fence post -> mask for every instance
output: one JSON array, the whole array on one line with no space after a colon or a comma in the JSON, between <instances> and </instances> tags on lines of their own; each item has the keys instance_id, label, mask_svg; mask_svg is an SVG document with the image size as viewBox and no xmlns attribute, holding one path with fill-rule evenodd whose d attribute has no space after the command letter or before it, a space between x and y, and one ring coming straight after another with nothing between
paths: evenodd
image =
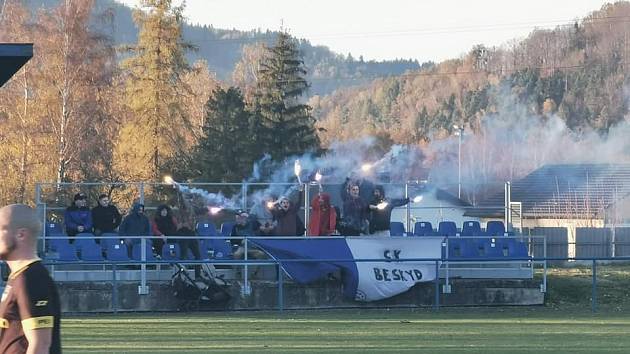
<instances>
[{"instance_id":1,"label":"fence post","mask_svg":"<svg viewBox=\"0 0 630 354\"><path fill-rule=\"evenodd\" d=\"M304 226L306 230L304 234L304 235L308 235L309 224L310 214L310 184L308 183L304 183Z\"/></svg>"},{"instance_id":2,"label":"fence post","mask_svg":"<svg viewBox=\"0 0 630 354\"><path fill-rule=\"evenodd\" d=\"M406 232L410 233L411 223L410 221L411 217L411 201L406 204L406 217L405 228ZM408 180L405 184L405 198L409 198L409 183Z\"/></svg>"},{"instance_id":3,"label":"fence post","mask_svg":"<svg viewBox=\"0 0 630 354\"><path fill-rule=\"evenodd\" d=\"M440 306L440 302L439 295L440 297L439 274L439 262L437 259L435 262L435 295L434 310L438 310Z\"/></svg>"},{"instance_id":4,"label":"fence post","mask_svg":"<svg viewBox=\"0 0 630 354\"><path fill-rule=\"evenodd\" d=\"M118 297L117 284L116 269L116 265L114 262L112 265L112 294L112 302L113 312L117 314L118 306Z\"/></svg>"},{"instance_id":5,"label":"fence post","mask_svg":"<svg viewBox=\"0 0 630 354\"><path fill-rule=\"evenodd\" d=\"M277 263L278 287L278 312L282 312L284 307L283 302L283 278L281 262L279 260Z\"/></svg>"},{"instance_id":6,"label":"fence post","mask_svg":"<svg viewBox=\"0 0 630 354\"><path fill-rule=\"evenodd\" d=\"M141 269L141 284L138 290L138 295L148 295L149 291L147 284L147 275L146 262L147 258L146 257L147 243L146 237L143 236L141 240L141 262L142 260Z\"/></svg>"},{"instance_id":7,"label":"fence post","mask_svg":"<svg viewBox=\"0 0 630 354\"><path fill-rule=\"evenodd\" d=\"M592 261L592 303L591 301L592 312L597 312L597 274L596 261L594 258Z\"/></svg>"},{"instance_id":8,"label":"fence post","mask_svg":"<svg viewBox=\"0 0 630 354\"><path fill-rule=\"evenodd\" d=\"M249 247L248 242L248 238L246 235L243 240L242 239L244 246L244 259L245 263L243 267L244 270L243 275L243 285L242 294L245 295L249 295L251 292L248 276L248 268L249 270L248 263L249 265L248 250Z\"/></svg>"}]
</instances>

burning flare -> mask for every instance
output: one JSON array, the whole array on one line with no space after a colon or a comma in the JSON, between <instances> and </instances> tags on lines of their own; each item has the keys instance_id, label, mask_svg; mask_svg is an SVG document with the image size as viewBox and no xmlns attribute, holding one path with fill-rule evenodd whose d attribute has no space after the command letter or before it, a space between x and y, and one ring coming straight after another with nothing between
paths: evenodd
<instances>
[{"instance_id":1,"label":"burning flare","mask_svg":"<svg viewBox=\"0 0 630 354\"><path fill-rule=\"evenodd\" d=\"M301 165L299 160L295 160L294 165L294 172L298 180L298 183L302 184L301 183L300 175L301 171Z\"/></svg>"},{"instance_id":2,"label":"burning flare","mask_svg":"<svg viewBox=\"0 0 630 354\"><path fill-rule=\"evenodd\" d=\"M418 203L422 201L423 200L423 196L421 195L419 195L415 197L414 196L413 201L414 203Z\"/></svg>"},{"instance_id":3,"label":"burning flare","mask_svg":"<svg viewBox=\"0 0 630 354\"><path fill-rule=\"evenodd\" d=\"M223 209L220 207L210 207L209 210L212 215L215 215L221 211Z\"/></svg>"},{"instance_id":4,"label":"burning flare","mask_svg":"<svg viewBox=\"0 0 630 354\"><path fill-rule=\"evenodd\" d=\"M373 166L373 165L369 163L365 163L361 166L361 170L364 172L368 172Z\"/></svg>"},{"instance_id":5,"label":"burning flare","mask_svg":"<svg viewBox=\"0 0 630 354\"><path fill-rule=\"evenodd\" d=\"M270 201L269 200L266 204L266 205L268 209L272 209L274 207L275 203L276 202Z\"/></svg>"},{"instance_id":6,"label":"burning flare","mask_svg":"<svg viewBox=\"0 0 630 354\"><path fill-rule=\"evenodd\" d=\"M315 180L317 183L321 183L322 176L320 172L318 171L315 175Z\"/></svg>"},{"instance_id":7,"label":"burning flare","mask_svg":"<svg viewBox=\"0 0 630 354\"><path fill-rule=\"evenodd\" d=\"M175 182L173 178L169 175L166 175L164 178L164 182L171 185L175 184Z\"/></svg>"},{"instance_id":8,"label":"burning flare","mask_svg":"<svg viewBox=\"0 0 630 354\"><path fill-rule=\"evenodd\" d=\"M388 203L386 202L382 202L377 205L377 209L381 210L385 209L388 205Z\"/></svg>"}]
</instances>

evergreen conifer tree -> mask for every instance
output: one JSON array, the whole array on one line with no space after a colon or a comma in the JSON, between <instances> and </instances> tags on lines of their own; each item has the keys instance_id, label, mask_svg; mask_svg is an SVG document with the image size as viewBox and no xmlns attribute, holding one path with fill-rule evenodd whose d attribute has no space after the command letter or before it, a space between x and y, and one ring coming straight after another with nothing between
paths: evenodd
<instances>
[{"instance_id":1,"label":"evergreen conifer tree","mask_svg":"<svg viewBox=\"0 0 630 354\"><path fill-rule=\"evenodd\" d=\"M280 161L289 156L314 150L319 148L319 139L315 132L314 125L314 119L311 114L311 107L303 103L303 97L309 86L305 79L306 71L296 43L287 33L281 32L275 45L267 49L267 54L261 61L254 100L254 116L252 127L261 126L263 130L258 132L256 142L260 147L259 151L269 153L275 161Z\"/></svg>"},{"instance_id":2,"label":"evergreen conifer tree","mask_svg":"<svg viewBox=\"0 0 630 354\"><path fill-rule=\"evenodd\" d=\"M192 134L192 128L182 102L186 89L181 77L189 70L184 54L185 50L192 48L182 39L183 7L172 7L172 0L142 0L142 6L145 10L135 10L134 19L140 28L137 45L127 48L133 55L122 62L122 67L128 76L126 83L127 104L133 114L132 119L125 123L120 133L117 148L117 157L118 169L131 179L149 179L158 180L166 163L183 154L186 149L186 135Z\"/></svg>"},{"instance_id":3,"label":"evergreen conifer tree","mask_svg":"<svg viewBox=\"0 0 630 354\"><path fill-rule=\"evenodd\" d=\"M206 105L206 119L203 128L203 134L195 151L193 162L196 178L201 181L222 182L240 182L250 172L255 156L249 127L251 113L246 109L242 94L238 88L232 87L226 90L220 88L216 89Z\"/></svg>"}]
</instances>

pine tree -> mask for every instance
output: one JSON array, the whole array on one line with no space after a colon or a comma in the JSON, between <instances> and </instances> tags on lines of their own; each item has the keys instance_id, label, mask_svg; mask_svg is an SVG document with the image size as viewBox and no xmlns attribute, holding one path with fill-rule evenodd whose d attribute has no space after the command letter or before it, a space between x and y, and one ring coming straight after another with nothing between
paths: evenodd
<instances>
[{"instance_id":1,"label":"pine tree","mask_svg":"<svg viewBox=\"0 0 630 354\"><path fill-rule=\"evenodd\" d=\"M239 182L248 174L255 159L251 142L250 119L251 113L246 109L242 94L238 88L232 87L226 90L219 88L215 90L213 95L208 101L206 107L206 119L203 128L203 134L194 152L193 165L197 179L201 181L224 182Z\"/></svg>"},{"instance_id":2,"label":"pine tree","mask_svg":"<svg viewBox=\"0 0 630 354\"><path fill-rule=\"evenodd\" d=\"M120 134L117 152L117 165L120 171L126 172L128 178L158 180L167 162L183 155L186 151L186 136L192 133L192 127L182 101L186 94L186 87L181 77L190 70L183 53L192 47L182 40L183 7L172 7L172 0L143 0L142 5L147 11L135 10L133 19L140 28L137 45L127 48L133 55L122 63L122 67L129 76L126 85L127 103L133 114L133 119L125 124Z\"/></svg>"},{"instance_id":3,"label":"pine tree","mask_svg":"<svg viewBox=\"0 0 630 354\"><path fill-rule=\"evenodd\" d=\"M258 134L258 142L263 149L259 151L269 153L275 161L280 161L289 156L317 149L319 145L319 140L314 128L314 119L311 114L311 107L302 103L303 96L308 88L308 84L304 77L306 73L297 45L288 34L281 32L275 45L267 49L267 54L263 59L260 65L254 100L255 119L251 126L256 126L258 119L264 130Z\"/></svg>"}]
</instances>

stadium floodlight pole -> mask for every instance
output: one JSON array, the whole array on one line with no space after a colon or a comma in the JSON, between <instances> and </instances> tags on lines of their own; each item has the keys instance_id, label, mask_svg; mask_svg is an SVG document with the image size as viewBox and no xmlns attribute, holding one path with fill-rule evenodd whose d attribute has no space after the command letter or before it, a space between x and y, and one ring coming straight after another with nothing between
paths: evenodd
<instances>
[{"instance_id":1,"label":"stadium floodlight pole","mask_svg":"<svg viewBox=\"0 0 630 354\"><path fill-rule=\"evenodd\" d=\"M456 130L455 135L459 136L458 151L458 198L461 199L461 156L462 140L464 132L464 127L462 126L457 125L453 125L453 128Z\"/></svg>"}]
</instances>

